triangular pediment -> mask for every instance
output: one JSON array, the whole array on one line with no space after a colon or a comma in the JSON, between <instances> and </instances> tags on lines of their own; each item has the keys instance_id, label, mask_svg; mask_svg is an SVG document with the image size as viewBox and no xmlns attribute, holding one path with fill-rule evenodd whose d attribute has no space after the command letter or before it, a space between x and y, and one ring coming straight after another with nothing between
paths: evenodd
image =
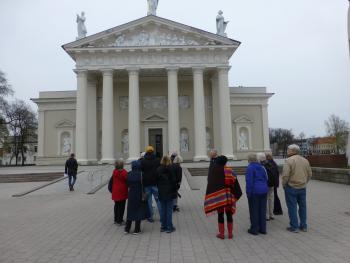
<instances>
[{"instance_id":1,"label":"triangular pediment","mask_svg":"<svg viewBox=\"0 0 350 263\"><path fill-rule=\"evenodd\" d=\"M150 115L146 117L145 117L144 121L166 121L166 118L165 117L160 115L161 114L152 114Z\"/></svg>"},{"instance_id":2,"label":"triangular pediment","mask_svg":"<svg viewBox=\"0 0 350 263\"><path fill-rule=\"evenodd\" d=\"M65 50L87 48L111 48L134 47L152 47L175 46L206 46L225 45L238 46L240 42L202 30L156 16L150 15L123 25L118 26L93 35L87 37L70 43L63 46Z\"/></svg>"},{"instance_id":3,"label":"triangular pediment","mask_svg":"<svg viewBox=\"0 0 350 263\"><path fill-rule=\"evenodd\" d=\"M253 121L248 118L248 117L244 115L242 116L241 116L233 120L234 123L253 123Z\"/></svg>"},{"instance_id":4,"label":"triangular pediment","mask_svg":"<svg viewBox=\"0 0 350 263\"><path fill-rule=\"evenodd\" d=\"M75 127L75 123L72 122L68 120L63 120L59 122L58 122L55 127L58 128L70 128Z\"/></svg>"}]
</instances>

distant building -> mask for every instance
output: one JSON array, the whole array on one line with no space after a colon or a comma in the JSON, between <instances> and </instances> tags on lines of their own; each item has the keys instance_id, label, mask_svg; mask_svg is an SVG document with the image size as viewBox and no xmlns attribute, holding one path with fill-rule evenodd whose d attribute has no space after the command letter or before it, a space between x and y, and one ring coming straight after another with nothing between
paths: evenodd
<instances>
[{"instance_id":1,"label":"distant building","mask_svg":"<svg viewBox=\"0 0 350 263\"><path fill-rule=\"evenodd\" d=\"M0 144L0 165L15 165L16 163L15 150L15 145L13 142L13 137L9 137L9 139L6 147L2 147ZM30 165L35 164L37 157L37 153L38 145L37 138L33 138L33 139L24 145L24 164L26 165ZM17 164L20 165L22 164L22 155L21 152L18 156L18 160Z\"/></svg>"},{"instance_id":2,"label":"distant building","mask_svg":"<svg viewBox=\"0 0 350 263\"><path fill-rule=\"evenodd\" d=\"M320 138L315 138L311 143L311 154L314 155L315 155L336 154L337 152L336 142L336 138L334 137L324 137Z\"/></svg>"},{"instance_id":3,"label":"distant building","mask_svg":"<svg viewBox=\"0 0 350 263\"><path fill-rule=\"evenodd\" d=\"M312 154L311 145L311 144L313 140L311 139L298 139L293 142L298 145L299 145L300 149L300 154L303 156L307 156Z\"/></svg>"}]
</instances>

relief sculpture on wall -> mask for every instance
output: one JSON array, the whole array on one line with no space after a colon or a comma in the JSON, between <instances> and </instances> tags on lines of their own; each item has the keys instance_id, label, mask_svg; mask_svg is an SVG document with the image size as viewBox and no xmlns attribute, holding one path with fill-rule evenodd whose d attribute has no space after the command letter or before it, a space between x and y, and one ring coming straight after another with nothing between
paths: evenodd
<instances>
[{"instance_id":1,"label":"relief sculpture on wall","mask_svg":"<svg viewBox=\"0 0 350 263\"><path fill-rule=\"evenodd\" d=\"M71 141L70 134L68 132L64 132L63 134L62 132L61 139L62 137L61 142L61 154L65 156L65 155L69 155L71 152Z\"/></svg>"},{"instance_id":2,"label":"relief sculpture on wall","mask_svg":"<svg viewBox=\"0 0 350 263\"><path fill-rule=\"evenodd\" d=\"M167 108L167 98L164 96L156 96L150 97L151 96L147 97L143 97L143 108L146 109L151 110L158 109L163 110Z\"/></svg>"},{"instance_id":3,"label":"relief sculpture on wall","mask_svg":"<svg viewBox=\"0 0 350 263\"><path fill-rule=\"evenodd\" d=\"M240 129L239 142L239 149L242 150L247 150L249 149L248 134L247 129L243 128Z\"/></svg>"}]
</instances>

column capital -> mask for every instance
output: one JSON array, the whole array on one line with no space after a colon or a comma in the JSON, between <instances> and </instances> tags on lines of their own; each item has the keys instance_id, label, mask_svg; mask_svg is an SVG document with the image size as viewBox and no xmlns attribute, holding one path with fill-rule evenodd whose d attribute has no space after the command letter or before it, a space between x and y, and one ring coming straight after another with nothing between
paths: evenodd
<instances>
[{"instance_id":1,"label":"column capital","mask_svg":"<svg viewBox=\"0 0 350 263\"><path fill-rule=\"evenodd\" d=\"M179 68L178 66L168 66L170 67L166 67L167 72L178 72Z\"/></svg>"},{"instance_id":2,"label":"column capital","mask_svg":"<svg viewBox=\"0 0 350 263\"><path fill-rule=\"evenodd\" d=\"M228 72L231 68L231 66L218 66L217 68L218 72L224 72L224 71Z\"/></svg>"},{"instance_id":3,"label":"column capital","mask_svg":"<svg viewBox=\"0 0 350 263\"><path fill-rule=\"evenodd\" d=\"M203 73L203 72L205 68L204 66L195 66L197 67L192 67L192 70L194 74L199 74Z\"/></svg>"},{"instance_id":4,"label":"column capital","mask_svg":"<svg viewBox=\"0 0 350 263\"><path fill-rule=\"evenodd\" d=\"M83 76L87 74L88 72L88 70L84 69L73 69L73 70L76 74L78 76Z\"/></svg>"},{"instance_id":5,"label":"column capital","mask_svg":"<svg viewBox=\"0 0 350 263\"><path fill-rule=\"evenodd\" d=\"M141 68L135 67L129 67L131 68L126 68L127 72L128 70L129 75L134 75L139 73L140 69Z\"/></svg>"},{"instance_id":6,"label":"column capital","mask_svg":"<svg viewBox=\"0 0 350 263\"><path fill-rule=\"evenodd\" d=\"M103 75L113 75L113 69L110 69L106 68L104 69L100 69L100 71L101 71Z\"/></svg>"}]
</instances>

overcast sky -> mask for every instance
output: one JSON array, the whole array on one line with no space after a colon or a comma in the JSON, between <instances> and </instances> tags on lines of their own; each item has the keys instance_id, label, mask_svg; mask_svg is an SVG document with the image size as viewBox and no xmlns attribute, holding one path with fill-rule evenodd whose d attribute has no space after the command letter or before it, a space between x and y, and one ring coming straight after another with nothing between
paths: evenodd
<instances>
[{"instance_id":1,"label":"overcast sky","mask_svg":"<svg viewBox=\"0 0 350 263\"><path fill-rule=\"evenodd\" d=\"M225 18L230 21L227 31L229 37L241 41L241 45L231 59L230 84L237 86L266 86L269 92L276 93L270 101L269 114L269 127L291 128L296 135L303 131L308 135L325 135L324 120L333 113L350 122L350 70L349 49L347 43L347 11L349 4L347 0L295 0L291 1L271 0L217 0L213 1L193 0L160 0L157 15L166 18L215 33L215 18L219 9L223 9ZM40 91L76 89L76 78L73 72L74 62L62 49L61 45L73 41L77 35L76 14L85 11L88 36L147 15L147 0L31 0L0 0L0 70L4 71L15 90L15 96L27 101L38 96Z\"/></svg>"}]
</instances>

